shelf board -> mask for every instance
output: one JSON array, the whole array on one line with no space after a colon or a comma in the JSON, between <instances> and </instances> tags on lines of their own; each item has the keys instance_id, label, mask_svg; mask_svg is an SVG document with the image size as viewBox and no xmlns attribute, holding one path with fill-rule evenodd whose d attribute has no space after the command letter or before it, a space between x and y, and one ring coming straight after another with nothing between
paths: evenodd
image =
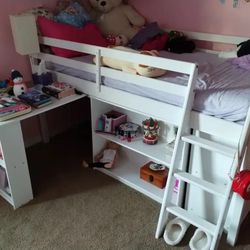
<instances>
[{"instance_id":1,"label":"shelf board","mask_svg":"<svg viewBox=\"0 0 250 250\"><path fill-rule=\"evenodd\" d=\"M124 147L132 150L138 153L148 157L158 163L164 164L165 166L169 166L171 161L172 151L168 148L166 143L159 141L154 145L150 145L143 143L142 138L142 136L137 137L136 139L130 142L123 140L120 139L116 136L103 133L95 133L95 134L104 138L107 140L112 141Z\"/></svg>"},{"instance_id":2,"label":"shelf board","mask_svg":"<svg viewBox=\"0 0 250 250\"><path fill-rule=\"evenodd\" d=\"M87 96L85 94L79 95L75 94L61 99L57 99L53 97L51 97L52 103L44 107L36 109L32 107L32 111L26 114L1 122L0 121L0 126L3 125L9 124L11 123L20 121L34 116L38 115L56 108L72 102L85 97Z\"/></svg>"},{"instance_id":3,"label":"shelf board","mask_svg":"<svg viewBox=\"0 0 250 250\"><path fill-rule=\"evenodd\" d=\"M130 187L138 191L151 198L160 203L162 203L163 196L164 192L164 189L161 189L145 181L140 178L140 167L142 166L138 166L127 158L125 158L119 157L119 161L117 162L115 167L112 169L97 169L100 171L116 179Z\"/></svg>"},{"instance_id":4,"label":"shelf board","mask_svg":"<svg viewBox=\"0 0 250 250\"><path fill-rule=\"evenodd\" d=\"M0 188L0 196L1 196L6 200L12 205L14 205L13 200L11 196L7 191Z\"/></svg>"}]
</instances>

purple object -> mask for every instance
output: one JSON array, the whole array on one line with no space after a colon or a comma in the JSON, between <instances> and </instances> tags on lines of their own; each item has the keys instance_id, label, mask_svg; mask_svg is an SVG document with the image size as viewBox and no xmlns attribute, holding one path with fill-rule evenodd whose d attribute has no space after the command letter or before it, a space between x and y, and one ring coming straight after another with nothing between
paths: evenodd
<instances>
[{"instance_id":1,"label":"purple object","mask_svg":"<svg viewBox=\"0 0 250 250\"><path fill-rule=\"evenodd\" d=\"M248 70L250 70L250 55L247 55L243 56L232 59L232 61L231 61L233 65L236 65L240 67L241 68Z\"/></svg>"},{"instance_id":2,"label":"purple object","mask_svg":"<svg viewBox=\"0 0 250 250\"><path fill-rule=\"evenodd\" d=\"M53 78L52 74L53 73L48 72L44 73L40 75L36 74L38 73L32 74L33 83L36 84L45 85L49 85L53 83Z\"/></svg>"}]
</instances>

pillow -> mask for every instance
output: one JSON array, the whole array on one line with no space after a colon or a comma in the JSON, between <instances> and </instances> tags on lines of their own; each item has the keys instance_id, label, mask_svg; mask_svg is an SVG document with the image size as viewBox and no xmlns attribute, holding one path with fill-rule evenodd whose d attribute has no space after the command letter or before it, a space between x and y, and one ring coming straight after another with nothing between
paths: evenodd
<instances>
[{"instance_id":1,"label":"pillow","mask_svg":"<svg viewBox=\"0 0 250 250\"><path fill-rule=\"evenodd\" d=\"M59 14L54 17L55 20L61 23L66 23L77 27L81 27L85 25L86 23L90 21L90 17L87 13L85 9L77 2L73 2L75 3L71 3L66 9L62 10Z\"/></svg>"},{"instance_id":2,"label":"pillow","mask_svg":"<svg viewBox=\"0 0 250 250\"><path fill-rule=\"evenodd\" d=\"M44 17L38 17L37 21L40 29L43 36L47 36L53 38L61 39L76 42L83 43L105 47L108 45L105 38L101 34L97 26L92 23L87 23L84 27L78 28L68 24L59 23L48 19ZM55 55L68 58L83 55L83 53L55 47L51 47L52 51Z\"/></svg>"}]
</instances>

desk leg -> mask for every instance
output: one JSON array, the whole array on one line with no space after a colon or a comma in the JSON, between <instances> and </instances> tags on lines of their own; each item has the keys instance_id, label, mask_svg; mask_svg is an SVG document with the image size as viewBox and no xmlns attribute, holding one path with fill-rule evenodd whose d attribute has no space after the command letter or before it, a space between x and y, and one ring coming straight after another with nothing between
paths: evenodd
<instances>
[{"instance_id":1,"label":"desk leg","mask_svg":"<svg viewBox=\"0 0 250 250\"><path fill-rule=\"evenodd\" d=\"M24 144L20 121L15 123L11 123L7 125L0 127L0 138L2 150L6 167L6 171L12 199L14 208L18 208L33 199L32 187L31 184L28 166Z\"/></svg>"},{"instance_id":2,"label":"desk leg","mask_svg":"<svg viewBox=\"0 0 250 250\"><path fill-rule=\"evenodd\" d=\"M50 139L48 126L47 121L46 113L43 113L39 115L40 127L41 132L42 140L44 143L49 143Z\"/></svg>"}]
</instances>

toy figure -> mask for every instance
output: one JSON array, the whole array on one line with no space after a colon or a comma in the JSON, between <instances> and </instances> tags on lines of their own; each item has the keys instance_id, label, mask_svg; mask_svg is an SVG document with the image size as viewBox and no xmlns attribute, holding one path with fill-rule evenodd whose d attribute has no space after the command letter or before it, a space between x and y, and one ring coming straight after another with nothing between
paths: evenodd
<instances>
[{"instance_id":1,"label":"toy figure","mask_svg":"<svg viewBox=\"0 0 250 250\"><path fill-rule=\"evenodd\" d=\"M25 93L26 91L27 93L27 87L25 83L23 82L23 78L22 74L18 71L13 69L11 73L11 78L14 84L13 91L15 96L18 97L20 95Z\"/></svg>"},{"instance_id":2,"label":"toy figure","mask_svg":"<svg viewBox=\"0 0 250 250\"><path fill-rule=\"evenodd\" d=\"M87 163L84 159L82 163L84 167L95 168L104 168L109 169L113 168L115 160L119 147L119 145L113 142L109 141L108 141L105 146L101 151L100 153L95 156L95 162L93 163Z\"/></svg>"}]
</instances>

